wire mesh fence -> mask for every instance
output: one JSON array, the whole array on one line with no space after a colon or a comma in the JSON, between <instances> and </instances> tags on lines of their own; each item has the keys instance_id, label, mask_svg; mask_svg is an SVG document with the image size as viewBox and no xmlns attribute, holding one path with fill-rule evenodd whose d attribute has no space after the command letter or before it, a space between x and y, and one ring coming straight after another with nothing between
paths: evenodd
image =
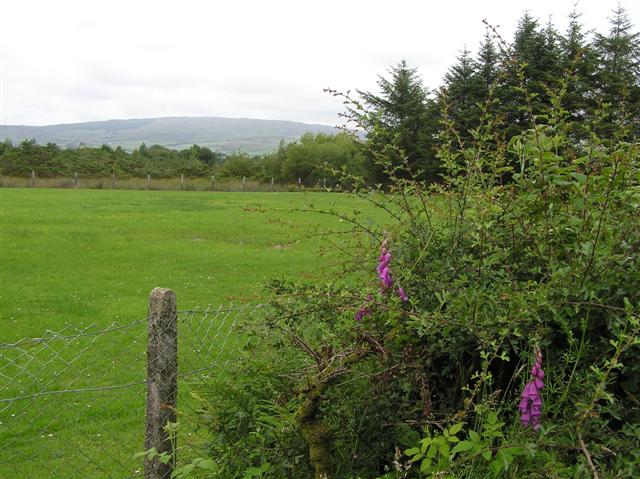
<instances>
[{"instance_id":1,"label":"wire mesh fence","mask_svg":"<svg viewBox=\"0 0 640 479\"><path fill-rule=\"evenodd\" d=\"M133 322L80 328L68 326L59 331L48 331L39 338L26 338L15 342L0 344L0 477L59 478L105 478L142 477L144 470L143 460L139 455L145 448L145 404L147 396L148 317ZM248 328L265 320L270 310L265 304L216 307L177 312L178 347L177 352L177 376L178 394L177 407L172 411L177 422L176 437L178 464L206 455L209 438L206 428L198 428L197 416L201 411L200 391L217 378L235 374L240 363L246 360L250 336L245 334ZM160 352L166 350L167 344L159 344Z\"/></svg>"}]
</instances>

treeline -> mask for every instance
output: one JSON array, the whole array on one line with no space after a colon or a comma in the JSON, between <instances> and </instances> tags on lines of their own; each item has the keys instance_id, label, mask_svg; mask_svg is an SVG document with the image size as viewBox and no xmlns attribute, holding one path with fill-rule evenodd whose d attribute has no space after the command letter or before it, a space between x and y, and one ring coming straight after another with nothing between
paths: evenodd
<instances>
[{"instance_id":1,"label":"treeline","mask_svg":"<svg viewBox=\"0 0 640 479\"><path fill-rule=\"evenodd\" d=\"M296 183L300 180L306 185L333 184L331 169L364 173L363 160L360 147L348 133L333 134L304 134L297 142L282 143L277 151L269 154L253 156L240 152L225 154L195 145L188 149L176 150L157 145L148 147L144 144L129 153L120 147L113 148L106 145L95 148L83 146L78 148L64 149L54 144L38 145L34 140L26 140L15 146L9 140L0 144L0 172L6 176L27 177L33 172L39 177L59 177L72 176L77 173L83 176L106 177L115 174L119 177L145 177L149 174L155 178L168 178L183 175L187 177L206 177L214 175L218 178L245 178L268 182L273 178L277 183Z\"/></svg>"},{"instance_id":2,"label":"treeline","mask_svg":"<svg viewBox=\"0 0 640 479\"><path fill-rule=\"evenodd\" d=\"M620 6L611 13L609 33L589 33L580 22L580 14L574 10L569 16L569 22L563 33L551 21L544 26L526 12L520 19L513 40L507 43L490 24L475 56L465 48L445 75L443 85L436 90L426 90L416 70L403 61L390 69L388 77L379 78L380 94L359 91L356 97L332 91L346 101L346 119L368 132L365 147L369 178L372 182L385 183L394 166L399 169L394 174L410 174L426 180L437 181L442 164L437 152L442 150L445 139L444 131L457 131L451 147L461 149L478 142L485 131L490 130L494 144L508 145L510 139L531 128L536 118L543 119L553 110L566 120L570 140L578 144L588 135L591 124L601 138L634 141L640 136L640 33L636 32L625 10ZM391 158L391 165L377 161L379 157Z\"/></svg>"},{"instance_id":3,"label":"treeline","mask_svg":"<svg viewBox=\"0 0 640 479\"><path fill-rule=\"evenodd\" d=\"M14 146L9 140L0 144L0 174L8 176L27 176L33 171L40 177L70 176L76 173L92 176L117 176L192 177L245 177L256 180L289 183L317 184L324 180L332 184L331 170L340 170L363 177L370 183L388 183L392 167L398 167L394 174L409 175L429 181L438 181L442 164L437 152L442 146L444 129L457 131L457 147L469 145L478 140L482 126L490 123L495 142L506 145L512 137L530 128L536 118L553 110L563 112L571 140L579 143L589 132L585 126L596 117L599 137L636 140L640 134L640 38L624 9L619 7L611 13L609 33L589 33L581 23L579 12L571 12L568 26L562 32L551 22L544 25L527 13L520 19L513 40L507 44L489 25L475 55L465 49L445 75L443 86L434 90L427 89L415 69L403 61L390 69L387 76L379 78L380 93L358 91L355 97L332 91L345 99L347 127L368 132L363 139L349 133L305 135L297 142L283 144L273 153L255 156L239 152L226 155L197 145L178 151L159 146L142 146L130 152L110 147L63 149L54 144L40 145L28 140Z\"/></svg>"}]
</instances>

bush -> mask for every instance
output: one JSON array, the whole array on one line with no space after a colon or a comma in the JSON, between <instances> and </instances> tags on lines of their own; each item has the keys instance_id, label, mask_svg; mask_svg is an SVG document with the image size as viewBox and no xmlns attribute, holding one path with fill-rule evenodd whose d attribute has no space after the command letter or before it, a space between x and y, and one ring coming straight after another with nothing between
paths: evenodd
<instances>
[{"instance_id":1,"label":"bush","mask_svg":"<svg viewBox=\"0 0 640 479\"><path fill-rule=\"evenodd\" d=\"M346 478L455 477L581 477L589 474L631 478L640 466L640 366L640 145L624 140L629 136L622 123L615 139L598 138L600 114L582 124L584 140L571 140L565 113L560 106L561 89L550 112L533 117L535 126L503 145L492 133L493 120L486 113L470 144L461 147L446 115L439 155L446 172L440 185L424 186L406 165L391 165L383 155L377 159L392 180L390 191L369 190L352 178L357 194L388 212L389 222L374 226L353 215L354 236L334 241L334 251L341 251L341 267L325 284L273 283L275 318L259 336L282 338L269 344L271 357L286 358L281 365L290 381L278 382L275 369L248 373L249 382L240 384L240 399L227 406L233 411L249 397L260 397L263 411L280 411L273 417L286 423L286 442L301 455L300 442L306 443L305 465L294 477L334 477ZM267 447L270 468L263 477L281 477L292 456L287 448ZM232 438L217 434L226 449L251 445L256 429L234 424ZM215 456L229 468L227 477L239 476L247 465L234 463L223 456ZM262 384L278 384L273 392ZM229 413L221 408L216 418Z\"/></svg>"}]
</instances>

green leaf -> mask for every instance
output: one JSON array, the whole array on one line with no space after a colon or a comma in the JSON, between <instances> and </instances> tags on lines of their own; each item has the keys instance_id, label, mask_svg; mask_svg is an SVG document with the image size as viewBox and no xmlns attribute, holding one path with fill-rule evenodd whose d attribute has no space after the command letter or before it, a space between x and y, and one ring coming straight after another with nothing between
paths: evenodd
<instances>
[{"instance_id":1,"label":"green leaf","mask_svg":"<svg viewBox=\"0 0 640 479\"><path fill-rule=\"evenodd\" d=\"M576 172L572 172L570 175L575 179L577 180L577 181L580 185L584 185L585 184L587 180L587 176L581 173Z\"/></svg>"},{"instance_id":2,"label":"green leaf","mask_svg":"<svg viewBox=\"0 0 640 479\"><path fill-rule=\"evenodd\" d=\"M177 472L181 475L185 476L192 472L195 468L196 467L195 464L187 464L179 469Z\"/></svg>"},{"instance_id":3,"label":"green leaf","mask_svg":"<svg viewBox=\"0 0 640 479\"><path fill-rule=\"evenodd\" d=\"M420 472L424 474L426 474L430 472L432 468L432 461L427 458L422 461L420 468Z\"/></svg>"},{"instance_id":4,"label":"green leaf","mask_svg":"<svg viewBox=\"0 0 640 479\"><path fill-rule=\"evenodd\" d=\"M488 414L487 419L487 423L490 425L495 425L497 422L497 414L494 412L492 411Z\"/></svg>"},{"instance_id":5,"label":"green leaf","mask_svg":"<svg viewBox=\"0 0 640 479\"><path fill-rule=\"evenodd\" d=\"M451 435L455 435L461 431L463 427L463 425L462 423L458 423L454 425L453 425L449 431L449 432Z\"/></svg>"},{"instance_id":6,"label":"green leaf","mask_svg":"<svg viewBox=\"0 0 640 479\"><path fill-rule=\"evenodd\" d=\"M211 459L204 459L197 464L200 469L209 470L214 471L212 470L217 470L217 464Z\"/></svg>"},{"instance_id":7,"label":"green leaf","mask_svg":"<svg viewBox=\"0 0 640 479\"><path fill-rule=\"evenodd\" d=\"M421 452L423 453L427 450L428 446L432 443L432 439L429 437L425 437L421 442Z\"/></svg>"},{"instance_id":8,"label":"green leaf","mask_svg":"<svg viewBox=\"0 0 640 479\"><path fill-rule=\"evenodd\" d=\"M452 454L456 454L460 452L470 451L473 447L473 443L470 441L461 441L451 450Z\"/></svg>"},{"instance_id":9,"label":"green leaf","mask_svg":"<svg viewBox=\"0 0 640 479\"><path fill-rule=\"evenodd\" d=\"M263 472L264 471L260 468L254 467L249 467L245 472L243 479L249 479L262 476Z\"/></svg>"},{"instance_id":10,"label":"green leaf","mask_svg":"<svg viewBox=\"0 0 640 479\"><path fill-rule=\"evenodd\" d=\"M503 462L500 460L495 460L491 461L490 466L491 469L493 473L493 475L497 477L502 471L504 467Z\"/></svg>"},{"instance_id":11,"label":"green leaf","mask_svg":"<svg viewBox=\"0 0 640 479\"><path fill-rule=\"evenodd\" d=\"M418 448L414 448L411 448L404 451L404 454L408 456L413 456L421 452L422 451Z\"/></svg>"},{"instance_id":12,"label":"green leaf","mask_svg":"<svg viewBox=\"0 0 640 479\"><path fill-rule=\"evenodd\" d=\"M486 450L481 453L482 457L487 460L487 461L491 459L492 455L492 453L490 450Z\"/></svg>"},{"instance_id":13,"label":"green leaf","mask_svg":"<svg viewBox=\"0 0 640 479\"><path fill-rule=\"evenodd\" d=\"M434 458L436 455L438 450L438 446L436 444L432 444L429 448L426 455L428 459L429 458Z\"/></svg>"},{"instance_id":14,"label":"green leaf","mask_svg":"<svg viewBox=\"0 0 640 479\"><path fill-rule=\"evenodd\" d=\"M481 440L479 435L476 431L472 430L469 431L469 436L472 442L477 443L479 443Z\"/></svg>"},{"instance_id":15,"label":"green leaf","mask_svg":"<svg viewBox=\"0 0 640 479\"><path fill-rule=\"evenodd\" d=\"M447 442L446 444L441 444L438 449L439 452L441 456L446 457L448 457L450 452L450 448Z\"/></svg>"}]
</instances>

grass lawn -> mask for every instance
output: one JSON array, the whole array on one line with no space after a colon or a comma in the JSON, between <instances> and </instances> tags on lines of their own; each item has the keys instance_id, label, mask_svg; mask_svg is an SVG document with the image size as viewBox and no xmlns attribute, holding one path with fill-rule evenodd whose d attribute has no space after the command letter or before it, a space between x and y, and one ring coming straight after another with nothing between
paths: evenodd
<instances>
[{"instance_id":1,"label":"grass lawn","mask_svg":"<svg viewBox=\"0 0 640 479\"><path fill-rule=\"evenodd\" d=\"M67 326L104 328L114 322L125 323L145 318L148 293L156 285L176 290L179 309L233 303L259 302L265 298L264 283L270 278L303 276L313 278L328 262L316 253L321 239L297 241L314 228L346 230L349 226L332 216L286 210L311 205L321 208L335 208L348 214L357 208L373 221L383 221L383 216L359 199L347 195L319 193L242 193L100 190L1 189L0 200L0 344L26 337L41 337L46 330L61 331ZM65 394L28 399L9 404L0 402L0 477L110 477L124 477L122 471L130 466L132 453L140 451L144 413L144 385L113 391ZM144 379L145 327L143 322L131 328L104 336L89 337L69 343L62 341L38 350L39 344L0 350L0 399L43 391L125 383Z\"/></svg>"}]
</instances>

